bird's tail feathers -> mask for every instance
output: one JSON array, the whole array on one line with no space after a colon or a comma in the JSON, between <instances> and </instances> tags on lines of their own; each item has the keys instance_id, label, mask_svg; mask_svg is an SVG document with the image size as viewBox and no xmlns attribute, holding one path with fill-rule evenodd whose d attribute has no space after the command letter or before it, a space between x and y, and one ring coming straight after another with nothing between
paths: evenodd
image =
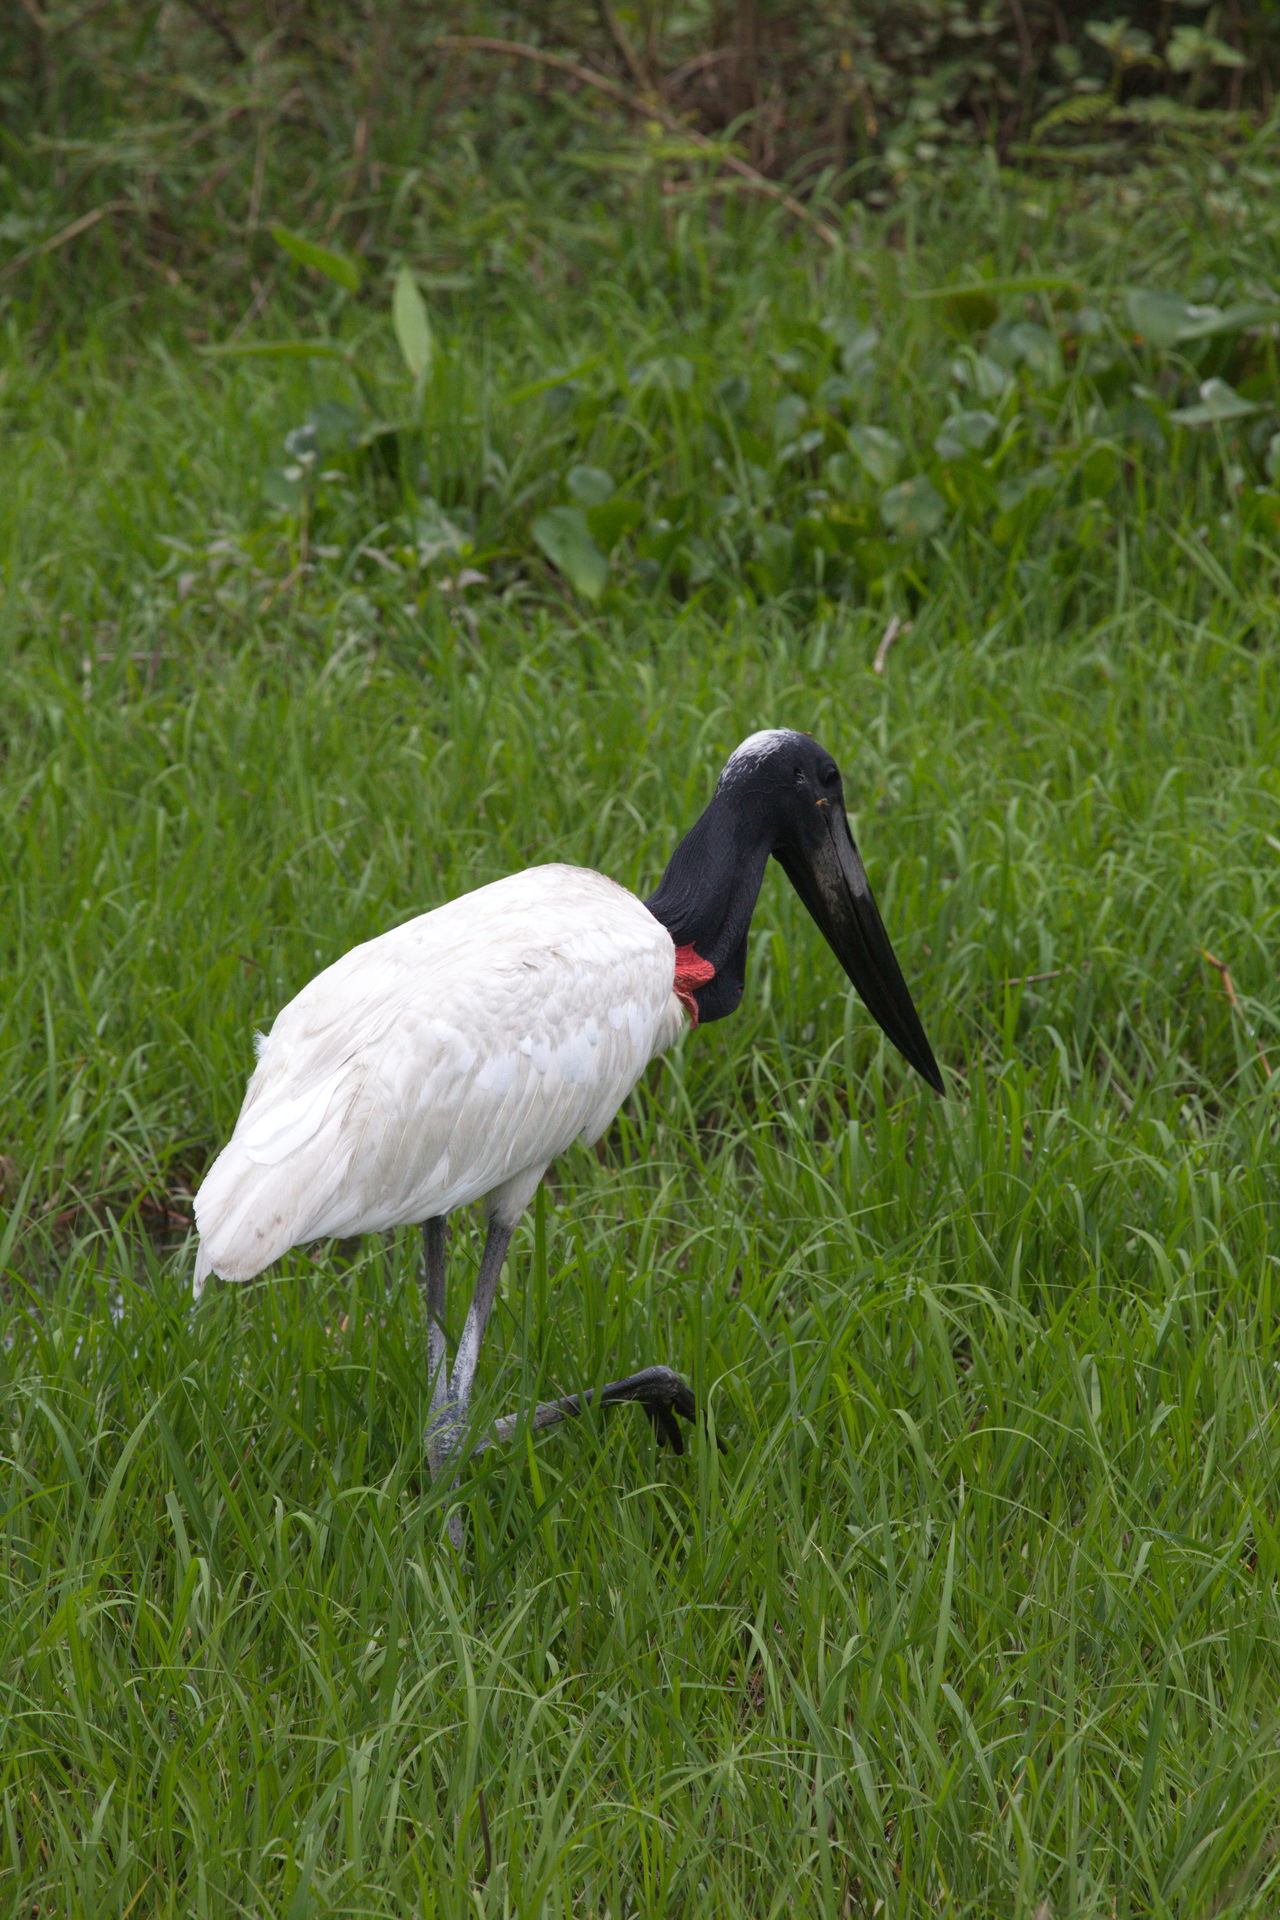
<instances>
[{"instance_id":1,"label":"bird's tail feathers","mask_svg":"<svg viewBox=\"0 0 1280 1920\"><path fill-rule=\"evenodd\" d=\"M200 1237L193 1283L197 1296L210 1272L226 1280L245 1281L260 1273L293 1246L321 1236L326 1230L324 1212L330 1184L303 1177L289 1181L281 1165L264 1165L249 1158L234 1139L214 1163L195 1198L195 1215Z\"/></svg>"}]
</instances>

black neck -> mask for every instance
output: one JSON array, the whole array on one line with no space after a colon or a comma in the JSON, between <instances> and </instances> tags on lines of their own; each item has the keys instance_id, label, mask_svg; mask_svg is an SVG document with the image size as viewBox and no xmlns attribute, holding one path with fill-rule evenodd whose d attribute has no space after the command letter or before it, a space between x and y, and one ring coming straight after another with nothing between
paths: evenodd
<instances>
[{"instance_id":1,"label":"black neck","mask_svg":"<svg viewBox=\"0 0 1280 1920\"><path fill-rule=\"evenodd\" d=\"M673 852L657 890L644 903L670 933L677 948L689 946L714 968L714 976L696 990L699 1022L721 1018L735 1010L743 993L748 931L772 845L767 823L742 806L732 792L720 792Z\"/></svg>"}]
</instances>

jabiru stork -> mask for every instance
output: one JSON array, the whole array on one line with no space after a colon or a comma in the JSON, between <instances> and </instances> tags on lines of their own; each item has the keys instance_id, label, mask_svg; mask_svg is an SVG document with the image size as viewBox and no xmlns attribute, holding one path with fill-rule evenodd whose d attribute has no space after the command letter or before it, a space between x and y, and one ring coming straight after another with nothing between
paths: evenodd
<instances>
[{"instance_id":1,"label":"jabiru stork","mask_svg":"<svg viewBox=\"0 0 1280 1920\"><path fill-rule=\"evenodd\" d=\"M777 859L874 1018L912 1067L940 1094L943 1080L882 922L847 820L840 769L811 736L777 728L753 734L728 758L708 806L674 852L656 891L643 902L602 874L561 864L537 866L484 886L355 947L309 982L258 1041L258 1058L232 1138L214 1162L194 1201L200 1239L193 1282L198 1296L209 1273L240 1282L258 1274L296 1244L421 1224L432 1412L425 1443L433 1474L459 1455L480 1347L513 1231L549 1164L576 1139L591 1145L603 1132L647 1065L686 1029L728 1016L743 996L749 926L770 855ZM487 1235L472 1300L450 1368L445 1329L447 1215L479 1198L487 1203ZM602 1388L600 1403L640 1402L661 1438L683 1450L676 1416L694 1419L693 1395L677 1373L658 1365ZM591 1390L534 1408L531 1423L543 1427L580 1411ZM475 1451L512 1432L519 1415L503 1420Z\"/></svg>"}]
</instances>

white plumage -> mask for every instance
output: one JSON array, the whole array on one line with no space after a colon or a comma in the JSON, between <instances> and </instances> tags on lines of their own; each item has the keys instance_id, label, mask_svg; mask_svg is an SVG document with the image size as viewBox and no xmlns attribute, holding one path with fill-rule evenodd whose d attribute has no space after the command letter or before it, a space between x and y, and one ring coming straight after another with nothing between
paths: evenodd
<instances>
[{"instance_id":1,"label":"white plumage","mask_svg":"<svg viewBox=\"0 0 1280 1920\"><path fill-rule=\"evenodd\" d=\"M354 948L317 976L282 1010L264 1040L233 1136L210 1170L194 1203L200 1239L194 1282L198 1293L210 1271L232 1281L251 1278L296 1244L429 1220L487 1194L491 1217L513 1225L550 1162L577 1138L589 1144L603 1132L650 1059L671 1045L687 1018L673 991L676 949L668 931L638 899L598 872L546 864L494 882Z\"/></svg>"},{"instance_id":2,"label":"white plumage","mask_svg":"<svg viewBox=\"0 0 1280 1920\"><path fill-rule=\"evenodd\" d=\"M749 927L768 861L775 856L876 1020L928 1084L941 1093L943 1080L877 910L844 810L840 769L815 740L784 728L753 733L728 760L708 805L671 855L658 888L644 903L598 873L561 865L539 866L475 891L352 950L310 982L280 1014L261 1047L235 1131L196 1195L198 1293L210 1272L244 1281L299 1243L419 1223L431 1406L425 1449L432 1473L445 1471L462 1450L478 1357L514 1227L550 1162L576 1139L592 1143L604 1130L649 1060L672 1043L688 1018L704 1023L732 1013L744 992ZM532 1408L535 1429L597 1405L643 1404L660 1438L681 1450L680 1420L695 1419L693 1392L672 1368L660 1364ZM450 1363L447 1330L447 1215L465 1202L485 1199L489 1226L469 1308ZM507 1419L488 1438L512 1431Z\"/></svg>"}]
</instances>

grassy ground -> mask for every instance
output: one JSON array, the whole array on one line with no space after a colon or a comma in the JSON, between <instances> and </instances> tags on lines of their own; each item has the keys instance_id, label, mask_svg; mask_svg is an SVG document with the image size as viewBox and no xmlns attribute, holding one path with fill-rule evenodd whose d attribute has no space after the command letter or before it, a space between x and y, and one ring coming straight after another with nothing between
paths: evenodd
<instances>
[{"instance_id":1,"label":"grassy ground","mask_svg":"<svg viewBox=\"0 0 1280 1920\"><path fill-rule=\"evenodd\" d=\"M291 267L237 341L332 341L352 359L209 357L233 330L104 277L101 303L50 313L47 283L10 305L5 390L0 1076L4 1137L0 1901L13 1913L1098 1916L1271 1915L1280 1890L1280 1493L1276 1472L1276 956L1280 814L1274 331L1264 305L1280 264L1277 182L1259 164L1071 195L980 174L830 257L762 210L695 198L674 211L649 179L574 194L554 157L458 188L423 277L437 358L417 392L398 361L387 278L356 297ZM454 1561L422 1462L424 1334L410 1236L292 1256L269 1283L188 1306L188 1194L237 1113L254 1025L354 940L520 864L567 857L649 886L736 740L767 723L812 729L842 760L874 886L951 1090L936 1104L883 1047L780 880L763 894L744 1009L653 1069L598 1152L565 1158L518 1238L480 1373L482 1413L663 1358L687 1370L723 1442L672 1461L626 1413L485 1459L464 1483L470 1558ZM454 1246L458 1316L479 1246L465 1225ZM985 292L934 299L978 262Z\"/></svg>"}]
</instances>

